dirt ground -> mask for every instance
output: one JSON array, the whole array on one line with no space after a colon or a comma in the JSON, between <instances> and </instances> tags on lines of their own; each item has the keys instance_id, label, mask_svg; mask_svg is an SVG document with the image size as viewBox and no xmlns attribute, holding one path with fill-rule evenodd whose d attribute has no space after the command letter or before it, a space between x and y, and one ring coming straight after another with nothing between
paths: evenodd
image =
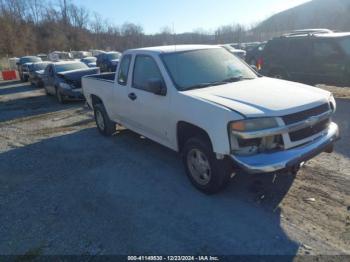
<instances>
[{"instance_id":1,"label":"dirt ground","mask_svg":"<svg viewBox=\"0 0 350 262\"><path fill-rule=\"evenodd\" d=\"M113 138L105 138L98 134L90 111L79 101L59 106L54 97L47 97L42 90L17 82L0 82L0 254L7 254L178 254L250 254L289 255L292 261L294 256L303 254L320 255L350 254L350 99L350 95L336 92L338 108L335 118L341 129L342 140L338 142L333 154L324 153L307 163L295 177L289 174L248 176L242 173L234 178L226 191L214 196L205 196L195 190L187 180L178 154L127 130L120 131ZM323 87L336 91L333 87ZM336 260L342 257L331 257Z\"/></svg>"}]
</instances>

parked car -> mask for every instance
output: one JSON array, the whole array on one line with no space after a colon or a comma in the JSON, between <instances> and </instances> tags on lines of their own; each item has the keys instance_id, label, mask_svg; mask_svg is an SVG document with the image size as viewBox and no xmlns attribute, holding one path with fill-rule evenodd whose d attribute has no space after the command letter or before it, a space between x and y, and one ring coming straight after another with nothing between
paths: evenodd
<instances>
[{"instance_id":1,"label":"parked car","mask_svg":"<svg viewBox=\"0 0 350 262\"><path fill-rule=\"evenodd\" d=\"M252 51L252 50L261 44L260 42L250 42L246 43L242 43L241 45L241 49L242 49L248 52Z\"/></svg>"},{"instance_id":2,"label":"parked car","mask_svg":"<svg viewBox=\"0 0 350 262\"><path fill-rule=\"evenodd\" d=\"M17 65L20 59L16 57L12 57L14 58L9 58L9 69L12 70L17 70L18 68L18 66Z\"/></svg>"},{"instance_id":3,"label":"parked car","mask_svg":"<svg viewBox=\"0 0 350 262\"><path fill-rule=\"evenodd\" d=\"M246 58L246 62L250 65L254 65L259 70L261 70L262 64L262 56L264 48L265 48L266 42L262 43L251 50L249 51L247 51Z\"/></svg>"},{"instance_id":4,"label":"parked car","mask_svg":"<svg viewBox=\"0 0 350 262\"><path fill-rule=\"evenodd\" d=\"M48 61L49 59L48 60L48 55L46 54L41 53L41 54L36 55L39 57L44 61Z\"/></svg>"},{"instance_id":5,"label":"parked car","mask_svg":"<svg viewBox=\"0 0 350 262\"><path fill-rule=\"evenodd\" d=\"M99 67L102 73L103 72L115 72L118 64L121 53L117 52L105 52L107 53L103 53L97 56L97 62L96 60L97 67Z\"/></svg>"},{"instance_id":6,"label":"parked car","mask_svg":"<svg viewBox=\"0 0 350 262\"><path fill-rule=\"evenodd\" d=\"M29 82L33 85L37 87L43 87L43 78L44 70L49 63L50 62L37 62L29 65L28 69L29 77Z\"/></svg>"},{"instance_id":7,"label":"parked car","mask_svg":"<svg viewBox=\"0 0 350 262\"><path fill-rule=\"evenodd\" d=\"M97 58L95 57L86 57L82 59L81 58L81 62L82 62L88 66L89 67L95 67L98 65L96 64Z\"/></svg>"},{"instance_id":8,"label":"parked car","mask_svg":"<svg viewBox=\"0 0 350 262\"><path fill-rule=\"evenodd\" d=\"M21 57L17 63L17 68L21 81L26 82L28 81L29 76L28 69L28 65L32 63L39 62L43 61L42 60L40 57L34 56L23 56L25 57Z\"/></svg>"},{"instance_id":9,"label":"parked car","mask_svg":"<svg viewBox=\"0 0 350 262\"><path fill-rule=\"evenodd\" d=\"M79 59L79 60L87 57L91 57L92 55L92 53L87 51L72 51L70 52L74 60L75 59Z\"/></svg>"},{"instance_id":10,"label":"parked car","mask_svg":"<svg viewBox=\"0 0 350 262\"><path fill-rule=\"evenodd\" d=\"M104 53L106 53L106 51L100 50L90 50L90 51L92 55L92 56L96 57L101 54Z\"/></svg>"},{"instance_id":11,"label":"parked car","mask_svg":"<svg viewBox=\"0 0 350 262\"><path fill-rule=\"evenodd\" d=\"M44 87L47 95L55 95L59 103L63 103L69 99L85 99L82 93L81 84L81 78L84 76L99 73L99 68L90 68L82 62L70 61L66 61L62 62L50 63L45 69L43 77Z\"/></svg>"},{"instance_id":12,"label":"parked car","mask_svg":"<svg viewBox=\"0 0 350 262\"><path fill-rule=\"evenodd\" d=\"M53 62L66 61L73 60L73 56L68 52L54 51L55 52L51 52L48 56L49 60Z\"/></svg>"},{"instance_id":13,"label":"parked car","mask_svg":"<svg viewBox=\"0 0 350 262\"><path fill-rule=\"evenodd\" d=\"M331 93L311 86L259 76L240 59L221 48L216 46L183 46L179 45L127 50L123 55L116 74L111 73L84 77L82 81L83 91L88 104L94 111L97 127L101 134L108 136L116 133L116 122L175 151L181 152L187 175L195 187L206 193L216 193L227 184L231 176L241 169L248 173L267 173L285 170L297 172L302 162L306 161L324 151L331 152L334 143L338 138L338 126L330 120L336 109L336 103Z\"/></svg>"},{"instance_id":14,"label":"parked car","mask_svg":"<svg viewBox=\"0 0 350 262\"><path fill-rule=\"evenodd\" d=\"M317 84L321 83L345 86L350 86L350 33L294 33L273 39L268 42L263 52L263 64L261 73L267 76L295 81L304 83Z\"/></svg>"},{"instance_id":15,"label":"parked car","mask_svg":"<svg viewBox=\"0 0 350 262\"><path fill-rule=\"evenodd\" d=\"M246 55L246 51L239 49L237 49L228 44L224 44L226 45L219 45L231 53L235 55L243 60L245 60Z\"/></svg>"}]
</instances>

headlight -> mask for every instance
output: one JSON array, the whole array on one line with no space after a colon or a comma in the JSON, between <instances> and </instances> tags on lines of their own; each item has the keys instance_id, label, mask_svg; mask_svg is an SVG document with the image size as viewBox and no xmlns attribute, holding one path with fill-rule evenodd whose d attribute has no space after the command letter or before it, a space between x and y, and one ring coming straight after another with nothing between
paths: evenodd
<instances>
[{"instance_id":1,"label":"headlight","mask_svg":"<svg viewBox=\"0 0 350 262\"><path fill-rule=\"evenodd\" d=\"M244 139L240 137L236 132L243 132L256 131L278 127L278 121L274 118L258 118L256 119L250 119L232 122L230 125L230 135L231 149L232 153L240 155L251 155L256 154L261 152L265 152L278 149L283 148L283 140L281 135L276 135L270 136L251 139Z\"/></svg>"},{"instance_id":2,"label":"headlight","mask_svg":"<svg viewBox=\"0 0 350 262\"><path fill-rule=\"evenodd\" d=\"M64 89L72 89L72 86L68 85L70 84L64 83L60 83L60 87Z\"/></svg>"},{"instance_id":3,"label":"headlight","mask_svg":"<svg viewBox=\"0 0 350 262\"><path fill-rule=\"evenodd\" d=\"M331 94L329 101L330 102L330 106L333 112L337 111L336 110L336 102L334 96Z\"/></svg>"},{"instance_id":4,"label":"headlight","mask_svg":"<svg viewBox=\"0 0 350 262\"><path fill-rule=\"evenodd\" d=\"M275 118L259 118L255 119L250 119L232 122L230 126L233 131L245 132L262 130L264 129L268 129L278 127L278 124Z\"/></svg>"}]
</instances>

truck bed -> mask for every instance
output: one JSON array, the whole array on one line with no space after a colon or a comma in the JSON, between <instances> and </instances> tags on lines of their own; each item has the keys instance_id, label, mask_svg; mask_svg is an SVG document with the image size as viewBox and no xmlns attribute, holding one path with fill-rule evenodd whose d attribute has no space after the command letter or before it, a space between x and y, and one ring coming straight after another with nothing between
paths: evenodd
<instances>
[{"instance_id":1,"label":"truck bed","mask_svg":"<svg viewBox=\"0 0 350 262\"><path fill-rule=\"evenodd\" d=\"M96 74L87 76L84 78L92 79L101 80L105 80L114 82L115 76L115 72L110 73Z\"/></svg>"},{"instance_id":2,"label":"truck bed","mask_svg":"<svg viewBox=\"0 0 350 262\"><path fill-rule=\"evenodd\" d=\"M108 99L112 91L114 85L115 79L115 73L102 73L104 74L100 74L90 75L82 78L82 83L83 93L89 105L92 106L92 102L91 99L92 95L94 95L100 98L104 101Z\"/></svg>"}]
</instances>

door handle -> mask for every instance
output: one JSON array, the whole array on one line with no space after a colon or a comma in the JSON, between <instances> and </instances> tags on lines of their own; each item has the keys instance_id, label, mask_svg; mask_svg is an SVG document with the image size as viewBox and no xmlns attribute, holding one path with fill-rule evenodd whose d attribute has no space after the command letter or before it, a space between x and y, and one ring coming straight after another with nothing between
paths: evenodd
<instances>
[{"instance_id":1,"label":"door handle","mask_svg":"<svg viewBox=\"0 0 350 262\"><path fill-rule=\"evenodd\" d=\"M133 101L137 99L137 97L135 93L129 93L128 95L129 99L131 99Z\"/></svg>"}]
</instances>

